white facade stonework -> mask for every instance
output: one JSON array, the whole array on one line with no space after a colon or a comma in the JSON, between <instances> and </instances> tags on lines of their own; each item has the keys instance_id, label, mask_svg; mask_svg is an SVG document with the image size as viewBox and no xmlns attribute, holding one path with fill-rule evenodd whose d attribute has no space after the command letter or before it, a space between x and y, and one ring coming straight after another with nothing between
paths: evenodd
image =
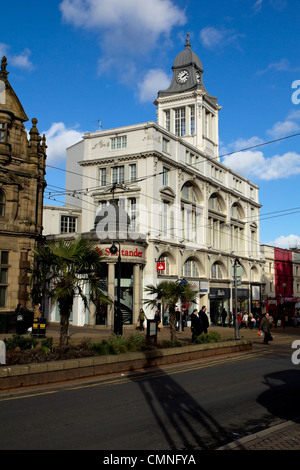
<instances>
[{"instance_id":1,"label":"white facade stonework","mask_svg":"<svg viewBox=\"0 0 300 470\"><path fill-rule=\"evenodd\" d=\"M260 292L264 259L260 252L259 215L260 207L258 186L221 164L218 153L218 113L220 109L216 99L207 93L203 84L201 63L187 42L184 54L180 53L175 60L173 68L173 79L169 89L159 93L156 102L158 123L150 122L84 134L83 140L67 149L66 187L75 193L65 196L68 207L76 205L81 211L81 232L93 237L100 249L117 239L122 247L132 243L131 252L136 245L142 247L143 259L136 257L122 261L135 266L130 277L123 280L125 294L127 282L131 297L132 314L127 325L135 325L139 311L145 298L144 288L149 284L156 284L162 279L175 280L185 279L192 283L197 292L198 306L206 305L212 322L217 322L223 306L228 313L233 310L232 267L236 257L244 270L238 289L238 308L252 311L251 286L257 286L256 292ZM131 219L127 235L113 234L113 226L108 227L112 235L101 240L103 222L95 226L95 218L100 209L104 210L113 199L125 210ZM111 255L108 259L108 282L110 295L114 296L114 280L115 274L110 266ZM112 309L105 320L107 326L112 324ZM163 271L157 271L157 261L166 263ZM180 77L189 77L180 84L178 77L181 71ZM90 315L89 321L92 325L94 321ZM150 318L155 312L147 312Z\"/></svg>"}]
</instances>

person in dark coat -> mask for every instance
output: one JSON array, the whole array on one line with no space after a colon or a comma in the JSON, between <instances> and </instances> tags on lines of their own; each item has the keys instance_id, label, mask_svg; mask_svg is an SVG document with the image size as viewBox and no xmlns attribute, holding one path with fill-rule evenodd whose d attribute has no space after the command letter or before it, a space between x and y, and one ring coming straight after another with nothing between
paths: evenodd
<instances>
[{"instance_id":1,"label":"person in dark coat","mask_svg":"<svg viewBox=\"0 0 300 470\"><path fill-rule=\"evenodd\" d=\"M206 313L206 306L203 306L200 311L200 315L199 313L200 318L201 328L201 332L206 333L208 332L209 323L207 314Z\"/></svg>"},{"instance_id":2,"label":"person in dark coat","mask_svg":"<svg viewBox=\"0 0 300 470\"><path fill-rule=\"evenodd\" d=\"M227 312L226 311L224 307L221 314L222 320L222 326L225 327L226 325Z\"/></svg>"},{"instance_id":3,"label":"person in dark coat","mask_svg":"<svg viewBox=\"0 0 300 470\"><path fill-rule=\"evenodd\" d=\"M182 331L184 331L184 327L186 326L187 315L186 310L184 307L181 311L181 315L182 327Z\"/></svg>"},{"instance_id":4,"label":"person in dark coat","mask_svg":"<svg viewBox=\"0 0 300 470\"><path fill-rule=\"evenodd\" d=\"M260 330L262 330L264 334L264 338L263 343L265 344L269 344L269 341L272 341L273 339L270 332L271 327L269 319L269 313L267 312L260 322L260 327L259 325Z\"/></svg>"},{"instance_id":5,"label":"person in dark coat","mask_svg":"<svg viewBox=\"0 0 300 470\"><path fill-rule=\"evenodd\" d=\"M196 339L201 333L201 326L200 317L197 309L194 309L194 310L191 316L191 322L192 338L192 342L194 343Z\"/></svg>"}]
</instances>

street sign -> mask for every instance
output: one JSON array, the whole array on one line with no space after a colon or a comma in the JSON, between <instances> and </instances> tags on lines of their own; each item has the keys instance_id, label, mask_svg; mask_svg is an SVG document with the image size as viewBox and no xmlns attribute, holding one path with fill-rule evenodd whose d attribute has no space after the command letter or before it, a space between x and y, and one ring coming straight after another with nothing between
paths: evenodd
<instances>
[{"instance_id":1,"label":"street sign","mask_svg":"<svg viewBox=\"0 0 300 470\"><path fill-rule=\"evenodd\" d=\"M157 271L164 271L165 269L165 262L158 262L157 265Z\"/></svg>"}]
</instances>

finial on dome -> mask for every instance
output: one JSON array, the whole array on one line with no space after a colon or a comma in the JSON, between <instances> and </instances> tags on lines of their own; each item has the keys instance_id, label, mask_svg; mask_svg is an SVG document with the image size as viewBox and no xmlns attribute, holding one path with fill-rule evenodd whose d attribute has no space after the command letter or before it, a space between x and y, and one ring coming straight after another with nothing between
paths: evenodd
<instances>
[{"instance_id":1,"label":"finial on dome","mask_svg":"<svg viewBox=\"0 0 300 470\"><path fill-rule=\"evenodd\" d=\"M187 33L187 37L185 47L191 47L190 40L189 41L190 35L191 34Z\"/></svg>"}]
</instances>

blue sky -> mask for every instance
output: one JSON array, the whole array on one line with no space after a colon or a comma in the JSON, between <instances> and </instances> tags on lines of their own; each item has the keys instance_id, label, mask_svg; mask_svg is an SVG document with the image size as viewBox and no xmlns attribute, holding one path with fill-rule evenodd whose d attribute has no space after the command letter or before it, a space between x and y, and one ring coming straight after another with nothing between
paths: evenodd
<instances>
[{"instance_id":1,"label":"blue sky","mask_svg":"<svg viewBox=\"0 0 300 470\"><path fill-rule=\"evenodd\" d=\"M192 49L200 58L204 69L204 81L207 91L218 98L218 103L222 108L219 115L220 154L224 163L260 186L261 220L261 242L286 248L300 242L300 135L284 138L300 133L300 57L299 32L300 0L141 0L52 0L46 2L13 0L1 4L0 56L7 55L9 79L29 118L37 117L39 132L47 134L48 154L46 204L64 203L64 196L49 200L49 193L55 191L54 186L65 189L65 148L79 140L84 132L97 131L100 121L103 129L156 120L156 109L153 104L158 90L167 88L171 79L171 68L176 56L184 47L187 32L189 32ZM226 154L257 145L260 146L240 153ZM275 140L272 144L260 145Z\"/></svg>"}]
</instances>

